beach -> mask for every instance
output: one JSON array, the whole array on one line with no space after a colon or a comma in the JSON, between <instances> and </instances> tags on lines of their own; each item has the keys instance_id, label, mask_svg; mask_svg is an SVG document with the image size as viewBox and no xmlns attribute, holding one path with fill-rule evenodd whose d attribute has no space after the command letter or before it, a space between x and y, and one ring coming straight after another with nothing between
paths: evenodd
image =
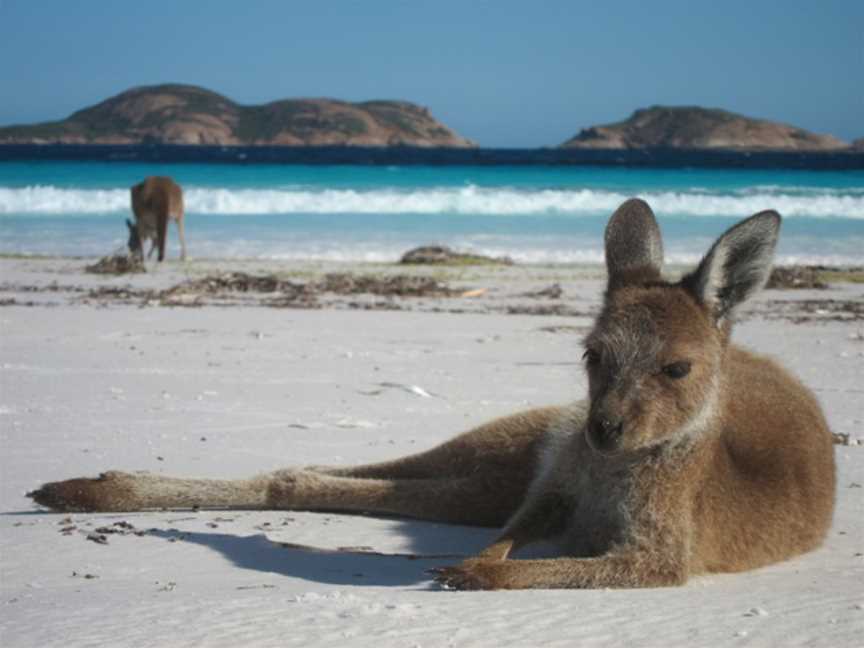
<instances>
[{"instance_id":1,"label":"beach","mask_svg":"<svg viewBox=\"0 0 864 648\"><path fill-rule=\"evenodd\" d=\"M544 264L415 267L355 261L215 258L149 265L146 274L102 275L84 271L98 257L0 257L0 567L0 637L4 646L331 646L586 646L631 645L854 646L864 632L864 284L837 272L826 289L765 290L743 309L733 340L779 360L816 393L835 435L838 484L834 525L820 550L748 573L700 576L675 589L449 593L435 586L425 571L474 554L493 538L496 531L393 518L287 511L169 511L127 514L57 514L38 508L24 494L42 483L116 469L178 476L238 478L287 466L360 464L418 452L502 414L580 399L586 392L580 343L600 305L605 280L602 265Z\"/></svg>"},{"instance_id":2,"label":"beach","mask_svg":"<svg viewBox=\"0 0 864 648\"><path fill-rule=\"evenodd\" d=\"M0 104L0 648L859 648L864 647L864 131L861 118L861 30L864 2L756 3L394 2L120 3L0 2L4 100Z\"/></svg>"}]
</instances>

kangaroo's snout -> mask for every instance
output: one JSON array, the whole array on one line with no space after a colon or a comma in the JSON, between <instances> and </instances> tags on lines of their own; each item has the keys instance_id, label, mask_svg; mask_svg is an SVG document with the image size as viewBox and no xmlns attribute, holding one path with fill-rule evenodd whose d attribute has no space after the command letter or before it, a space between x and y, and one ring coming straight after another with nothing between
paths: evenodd
<instances>
[{"instance_id":1,"label":"kangaroo's snout","mask_svg":"<svg viewBox=\"0 0 864 648\"><path fill-rule=\"evenodd\" d=\"M587 433L586 437L589 444L593 449L602 452L608 452L616 450L619 446L621 441L623 428L623 421L619 419L601 415L590 420L587 427Z\"/></svg>"}]
</instances>

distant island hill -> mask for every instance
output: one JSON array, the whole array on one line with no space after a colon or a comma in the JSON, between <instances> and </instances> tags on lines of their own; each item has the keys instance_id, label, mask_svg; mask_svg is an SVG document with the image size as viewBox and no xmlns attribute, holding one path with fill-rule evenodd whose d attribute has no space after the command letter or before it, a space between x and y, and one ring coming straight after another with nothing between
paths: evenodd
<instances>
[{"instance_id":1,"label":"distant island hill","mask_svg":"<svg viewBox=\"0 0 864 648\"><path fill-rule=\"evenodd\" d=\"M402 101L371 101L355 103L331 99L285 99L261 105L241 105L219 94L203 88L188 85L168 84L133 88L93 106L77 111L65 120L29 125L19 125L0 128L0 144L86 144L101 145L156 144L229 146L335 146L388 147L392 146L469 148L477 146L434 119L426 108Z\"/></svg>"},{"instance_id":2,"label":"distant island hill","mask_svg":"<svg viewBox=\"0 0 864 648\"><path fill-rule=\"evenodd\" d=\"M81 109L62 121L0 127L0 144L13 145L124 145L157 144L180 145L317 147L337 146L360 147L477 148L475 143L433 118L428 109L406 101L384 101L349 102L332 99L285 99L261 105L241 105L213 91L191 85L169 84L132 88L91 107ZM864 151L864 137L849 144L833 136L812 133L789 125L747 117L719 109L690 106L655 106L637 110L625 121L586 128L557 148L568 150L636 150L645 149L812 152Z\"/></svg>"},{"instance_id":3,"label":"distant island hill","mask_svg":"<svg viewBox=\"0 0 864 648\"><path fill-rule=\"evenodd\" d=\"M709 150L824 152L864 149L864 139L855 140L851 145L831 135L817 134L790 125L747 117L720 109L686 106L677 107L656 106L637 110L627 119L620 122L586 128L560 146L564 148L595 149L638 149L655 148Z\"/></svg>"}]
</instances>

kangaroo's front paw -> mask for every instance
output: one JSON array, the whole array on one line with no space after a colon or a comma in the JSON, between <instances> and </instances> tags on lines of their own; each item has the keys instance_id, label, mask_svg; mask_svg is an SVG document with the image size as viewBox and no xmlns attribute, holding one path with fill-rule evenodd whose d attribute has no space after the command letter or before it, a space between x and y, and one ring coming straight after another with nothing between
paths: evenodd
<instances>
[{"instance_id":1,"label":"kangaroo's front paw","mask_svg":"<svg viewBox=\"0 0 864 648\"><path fill-rule=\"evenodd\" d=\"M110 512L135 510L130 505L132 492L131 483L134 477L126 473L112 471L101 474L98 478L80 478L44 484L41 488L26 494L38 504L57 511L70 512Z\"/></svg>"},{"instance_id":2,"label":"kangaroo's front paw","mask_svg":"<svg viewBox=\"0 0 864 648\"><path fill-rule=\"evenodd\" d=\"M479 590L498 589L503 586L496 577L496 568L500 566L501 562L479 559L471 559L463 562L458 565L431 569L429 573L433 575L435 582L446 589L467 590Z\"/></svg>"}]
</instances>

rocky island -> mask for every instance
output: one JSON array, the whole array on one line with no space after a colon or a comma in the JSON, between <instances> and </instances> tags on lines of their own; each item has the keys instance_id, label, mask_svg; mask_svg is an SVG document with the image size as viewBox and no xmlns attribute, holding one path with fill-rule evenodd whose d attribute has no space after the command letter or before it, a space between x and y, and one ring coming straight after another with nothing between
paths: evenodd
<instances>
[{"instance_id":1,"label":"rocky island","mask_svg":"<svg viewBox=\"0 0 864 648\"><path fill-rule=\"evenodd\" d=\"M65 120L29 125L0 127L0 144L160 144L238 146L338 146L383 147L395 146L468 148L476 145L433 118L427 108L403 101L370 101L353 103L334 99L285 99L261 105L241 105L213 91L192 85L168 84L133 88L95 105L76 112Z\"/></svg>"},{"instance_id":2,"label":"rocky island","mask_svg":"<svg viewBox=\"0 0 864 648\"><path fill-rule=\"evenodd\" d=\"M660 148L701 150L710 149L754 151L837 151L850 148L848 144L830 135L817 134L785 124L751 118L719 109L682 106L654 106L637 110L627 119L620 122L590 127L582 130L575 136L562 144L561 148L580 149L627 149Z\"/></svg>"}]
</instances>

